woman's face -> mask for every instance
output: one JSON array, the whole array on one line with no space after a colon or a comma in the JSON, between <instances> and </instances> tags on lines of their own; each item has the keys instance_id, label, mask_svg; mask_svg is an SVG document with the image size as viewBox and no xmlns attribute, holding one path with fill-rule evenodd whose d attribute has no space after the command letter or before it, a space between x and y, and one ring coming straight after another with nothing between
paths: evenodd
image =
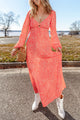
<instances>
[{"instance_id":1,"label":"woman's face","mask_svg":"<svg viewBox=\"0 0 80 120\"><path fill-rule=\"evenodd\" d=\"M33 0L34 3L39 6L40 4L40 0Z\"/></svg>"}]
</instances>

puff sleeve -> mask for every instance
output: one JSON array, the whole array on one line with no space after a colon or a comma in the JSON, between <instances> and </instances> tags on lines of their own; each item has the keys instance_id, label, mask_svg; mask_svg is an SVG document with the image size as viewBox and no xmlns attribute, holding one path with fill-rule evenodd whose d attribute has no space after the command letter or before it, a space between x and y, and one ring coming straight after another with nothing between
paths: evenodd
<instances>
[{"instance_id":1,"label":"puff sleeve","mask_svg":"<svg viewBox=\"0 0 80 120\"><path fill-rule=\"evenodd\" d=\"M54 11L52 11L50 24L50 28L51 40L51 46L54 47L52 48L56 50L57 47L60 47L62 50L62 47L59 39L57 34L56 27L56 12Z\"/></svg>"},{"instance_id":2,"label":"puff sleeve","mask_svg":"<svg viewBox=\"0 0 80 120\"><path fill-rule=\"evenodd\" d=\"M29 32L30 32L30 26L29 17L30 9L27 13L27 14L25 18L25 20L22 27L21 34L20 34L18 42L17 42L13 48L19 48L24 46L25 42Z\"/></svg>"}]
</instances>

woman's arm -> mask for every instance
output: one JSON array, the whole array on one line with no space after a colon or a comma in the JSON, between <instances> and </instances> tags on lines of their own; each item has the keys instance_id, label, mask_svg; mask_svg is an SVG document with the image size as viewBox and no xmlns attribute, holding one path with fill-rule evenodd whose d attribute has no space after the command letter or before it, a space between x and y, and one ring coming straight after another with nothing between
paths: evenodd
<instances>
[{"instance_id":1,"label":"woman's arm","mask_svg":"<svg viewBox=\"0 0 80 120\"><path fill-rule=\"evenodd\" d=\"M30 24L28 23L30 23L29 19L30 21L29 17L30 9L27 14L24 22L22 28L21 34L20 34L18 42L17 42L13 48L18 48L23 47L27 38L28 34L30 31Z\"/></svg>"},{"instance_id":2,"label":"woman's arm","mask_svg":"<svg viewBox=\"0 0 80 120\"><path fill-rule=\"evenodd\" d=\"M57 34L56 27L56 12L54 11L52 11L51 18L52 16L50 24L50 28L51 40L51 47L52 45L53 49L57 50L55 49L59 47L62 49L62 47L59 39Z\"/></svg>"}]
</instances>

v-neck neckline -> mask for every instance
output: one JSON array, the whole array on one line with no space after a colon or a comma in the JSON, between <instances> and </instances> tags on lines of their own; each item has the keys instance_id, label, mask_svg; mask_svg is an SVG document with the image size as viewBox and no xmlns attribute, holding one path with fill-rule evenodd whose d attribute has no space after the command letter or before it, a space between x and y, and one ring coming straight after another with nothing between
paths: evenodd
<instances>
[{"instance_id":1,"label":"v-neck neckline","mask_svg":"<svg viewBox=\"0 0 80 120\"><path fill-rule=\"evenodd\" d=\"M39 23L33 16L33 19L39 24L40 24L46 20L47 18L48 20L48 17L52 14L50 13L43 21ZM51 12L52 12L52 11L51 10Z\"/></svg>"}]
</instances>

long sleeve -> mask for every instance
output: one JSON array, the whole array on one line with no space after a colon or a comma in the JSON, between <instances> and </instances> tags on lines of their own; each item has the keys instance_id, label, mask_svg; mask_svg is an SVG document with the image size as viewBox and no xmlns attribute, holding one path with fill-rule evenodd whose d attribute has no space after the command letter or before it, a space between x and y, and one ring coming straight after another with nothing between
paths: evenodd
<instances>
[{"instance_id":1,"label":"long sleeve","mask_svg":"<svg viewBox=\"0 0 80 120\"><path fill-rule=\"evenodd\" d=\"M56 12L54 11L52 11L51 18L50 27L51 41L51 46L56 50L57 47L60 47L62 50L62 47L59 39L57 34L56 27Z\"/></svg>"},{"instance_id":2,"label":"long sleeve","mask_svg":"<svg viewBox=\"0 0 80 120\"><path fill-rule=\"evenodd\" d=\"M17 42L13 48L18 48L23 47L27 38L28 34L30 31L30 26L29 22L30 24L29 19L29 15L30 9L27 13L25 20L22 27L21 34L20 34L18 42Z\"/></svg>"}]
</instances>

